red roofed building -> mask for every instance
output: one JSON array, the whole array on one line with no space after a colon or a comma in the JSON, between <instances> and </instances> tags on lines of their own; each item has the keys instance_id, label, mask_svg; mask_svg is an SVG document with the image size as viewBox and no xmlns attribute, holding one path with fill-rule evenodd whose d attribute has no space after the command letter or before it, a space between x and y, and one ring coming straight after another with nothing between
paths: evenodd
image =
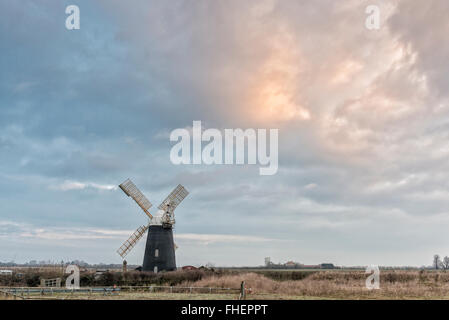
<instances>
[{"instance_id":1,"label":"red roofed building","mask_svg":"<svg viewBox=\"0 0 449 320\"><path fill-rule=\"evenodd\" d=\"M183 265L182 270L197 270L197 268L193 266L187 265L189 266L184 266Z\"/></svg>"}]
</instances>

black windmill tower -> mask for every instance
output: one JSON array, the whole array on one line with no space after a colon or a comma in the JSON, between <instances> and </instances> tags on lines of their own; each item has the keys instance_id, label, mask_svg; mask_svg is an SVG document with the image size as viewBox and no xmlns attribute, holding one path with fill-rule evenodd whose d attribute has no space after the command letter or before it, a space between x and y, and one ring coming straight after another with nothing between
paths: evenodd
<instances>
[{"instance_id":1,"label":"black windmill tower","mask_svg":"<svg viewBox=\"0 0 449 320\"><path fill-rule=\"evenodd\" d=\"M169 271L176 270L176 266L175 249L177 248L173 238L173 227L175 223L174 211L183 199L188 195L188 191L181 185L178 185L158 207L159 210L154 217L148 210L153 206L134 184L129 178L118 186L139 205L149 218L148 224L140 226L117 251L120 256L124 258L148 230L147 240L143 262L142 271L152 271L156 273L159 271Z\"/></svg>"}]
</instances>

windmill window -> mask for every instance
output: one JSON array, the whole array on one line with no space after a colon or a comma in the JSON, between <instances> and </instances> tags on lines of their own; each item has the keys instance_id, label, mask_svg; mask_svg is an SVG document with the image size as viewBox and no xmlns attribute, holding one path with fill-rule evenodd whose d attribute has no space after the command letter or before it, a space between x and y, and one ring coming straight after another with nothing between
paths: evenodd
<instances>
[{"instance_id":1,"label":"windmill window","mask_svg":"<svg viewBox=\"0 0 449 320\"><path fill-rule=\"evenodd\" d=\"M159 250L157 249L155 249L155 257L159 257Z\"/></svg>"},{"instance_id":2,"label":"windmill window","mask_svg":"<svg viewBox=\"0 0 449 320\"><path fill-rule=\"evenodd\" d=\"M154 273L157 273L158 272L158 268L156 265L154 268Z\"/></svg>"}]
</instances>

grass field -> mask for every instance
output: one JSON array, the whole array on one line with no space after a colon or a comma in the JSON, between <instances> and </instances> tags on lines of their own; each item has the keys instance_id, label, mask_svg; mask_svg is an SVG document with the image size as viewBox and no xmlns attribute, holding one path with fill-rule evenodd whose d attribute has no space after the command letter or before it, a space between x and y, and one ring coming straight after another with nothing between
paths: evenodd
<instances>
[{"instance_id":1,"label":"grass field","mask_svg":"<svg viewBox=\"0 0 449 320\"><path fill-rule=\"evenodd\" d=\"M154 293L142 292L140 293L121 293L120 295L108 296L94 295L90 296L85 294L78 295L64 294L49 296L34 296L29 298L25 297L24 300L100 300L238 300L238 295L234 294L192 294L170 293ZM311 300L324 299L320 297L298 296L294 296L270 294L252 294L247 296L247 300L304 300L306 299ZM0 296L0 300L5 299L5 296ZM14 298L9 297L9 300Z\"/></svg>"},{"instance_id":2,"label":"grass field","mask_svg":"<svg viewBox=\"0 0 449 320\"><path fill-rule=\"evenodd\" d=\"M101 299L107 300L111 299L166 300L181 300L185 299L200 300L220 299L231 300L238 300L238 291L241 281L245 281L247 288L251 288L251 292L247 294L247 299L389 299L449 299L449 272L440 271L398 270L382 270L380 276L380 290L368 290L365 286L367 275L363 270L310 270L306 271L296 270L232 270L223 272L209 272L193 277L187 273L178 271L171 274L167 273L164 278L157 278L158 282L168 278L167 288L155 292L145 289L132 287L132 291L127 291L124 286L118 295L104 295L100 293L89 294L85 293L58 293L41 295L33 294L28 297L34 299ZM213 288L232 288L236 290L230 292L217 290L210 293L199 290L182 290L190 287ZM0 294L0 299L11 298Z\"/></svg>"}]
</instances>

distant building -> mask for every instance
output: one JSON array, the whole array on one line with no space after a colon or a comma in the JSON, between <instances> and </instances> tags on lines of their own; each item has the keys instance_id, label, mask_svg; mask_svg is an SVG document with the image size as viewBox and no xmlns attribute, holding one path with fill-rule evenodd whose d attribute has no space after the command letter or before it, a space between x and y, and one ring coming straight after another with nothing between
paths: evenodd
<instances>
[{"instance_id":1,"label":"distant building","mask_svg":"<svg viewBox=\"0 0 449 320\"><path fill-rule=\"evenodd\" d=\"M320 267L320 265L302 265L301 267L305 269L319 269Z\"/></svg>"},{"instance_id":2,"label":"distant building","mask_svg":"<svg viewBox=\"0 0 449 320\"><path fill-rule=\"evenodd\" d=\"M270 257L266 257L265 260L265 266L270 266L271 264L271 258Z\"/></svg>"},{"instance_id":3,"label":"distant building","mask_svg":"<svg viewBox=\"0 0 449 320\"><path fill-rule=\"evenodd\" d=\"M294 267L298 264L293 261L289 261L284 264L286 267Z\"/></svg>"},{"instance_id":4,"label":"distant building","mask_svg":"<svg viewBox=\"0 0 449 320\"><path fill-rule=\"evenodd\" d=\"M331 263L322 263L321 265L320 263L320 268L323 269L333 269L336 267Z\"/></svg>"},{"instance_id":5,"label":"distant building","mask_svg":"<svg viewBox=\"0 0 449 320\"><path fill-rule=\"evenodd\" d=\"M0 270L0 275L12 275L13 273L13 271L11 270Z\"/></svg>"},{"instance_id":6,"label":"distant building","mask_svg":"<svg viewBox=\"0 0 449 320\"><path fill-rule=\"evenodd\" d=\"M110 271L108 270L110 269L96 269L96 271L94 275L94 279L96 280L100 279L102 275Z\"/></svg>"},{"instance_id":7,"label":"distant building","mask_svg":"<svg viewBox=\"0 0 449 320\"><path fill-rule=\"evenodd\" d=\"M183 265L182 270L188 270L186 271L193 270L197 270L197 268L193 266L189 265L185 266L184 267Z\"/></svg>"}]
</instances>

